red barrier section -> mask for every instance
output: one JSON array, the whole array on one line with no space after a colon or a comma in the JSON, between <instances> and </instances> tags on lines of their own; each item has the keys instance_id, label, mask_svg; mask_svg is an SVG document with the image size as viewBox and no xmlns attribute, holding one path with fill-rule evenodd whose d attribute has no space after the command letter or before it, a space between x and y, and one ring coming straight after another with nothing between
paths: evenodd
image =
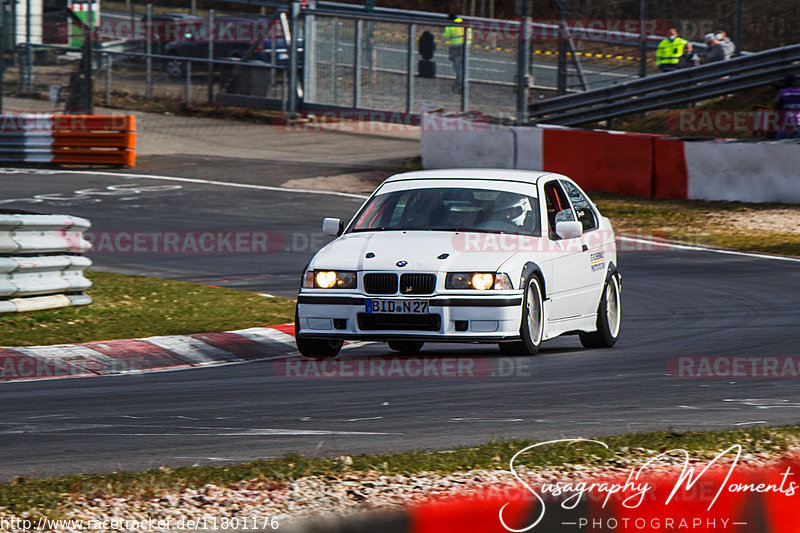
<instances>
[{"instance_id":1,"label":"red barrier section","mask_svg":"<svg viewBox=\"0 0 800 533\"><path fill-rule=\"evenodd\" d=\"M622 133L618 134L614 133L561 129L544 129L543 142L543 170L562 173L576 180L581 187L590 191L606 191L648 197L652 197L653 136Z\"/></svg>"},{"instance_id":2,"label":"red barrier section","mask_svg":"<svg viewBox=\"0 0 800 533\"><path fill-rule=\"evenodd\" d=\"M114 358L118 371L136 371L191 366L176 357L172 352L142 340L130 339L126 340L115 340L86 343L85 346L110 357Z\"/></svg>"},{"instance_id":3,"label":"red barrier section","mask_svg":"<svg viewBox=\"0 0 800 533\"><path fill-rule=\"evenodd\" d=\"M653 141L653 196L660 198L675 199L688 199L688 175L685 157L683 140L656 137Z\"/></svg>"},{"instance_id":4,"label":"red barrier section","mask_svg":"<svg viewBox=\"0 0 800 533\"><path fill-rule=\"evenodd\" d=\"M261 358L272 354L275 351L269 346L235 333L225 332L223 333L214 333L194 334L190 336L211 345L231 353L243 359L247 360Z\"/></svg>"},{"instance_id":5,"label":"red barrier section","mask_svg":"<svg viewBox=\"0 0 800 533\"><path fill-rule=\"evenodd\" d=\"M281 324L283 325L270 326L271 328L286 334L293 336L295 335L295 328L294 324Z\"/></svg>"},{"instance_id":6,"label":"red barrier section","mask_svg":"<svg viewBox=\"0 0 800 533\"><path fill-rule=\"evenodd\" d=\"M498 498L482 497L474 495L452 500L446 500L430 502L408 509L411 523L410 533L457 533L470 532L493 533L508 533L508 529L503 526L498 515L503 505L508 504L503 510L503 519L510 528L518 530L528 526L532 513L532 501L526 500L520 492L515 498Z\"/></svg>"}]
</instances>

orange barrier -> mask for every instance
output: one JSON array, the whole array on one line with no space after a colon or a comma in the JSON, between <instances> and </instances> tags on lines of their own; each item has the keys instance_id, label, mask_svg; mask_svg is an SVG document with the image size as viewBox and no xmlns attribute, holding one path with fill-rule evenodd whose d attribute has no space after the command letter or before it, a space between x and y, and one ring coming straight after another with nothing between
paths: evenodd
<instances>
[{"instance_id":1,"label":"orange barrier","mask_svg":"<svg viewBox=\"0 0 800 533\"><path fill-rule=\"evenodd\" d=\"M134 115L53 115L53 131L135 131L136 119Z\"/></svg>"},{"instance_id":2,"label":"orange barrier","mask_svg":"<svg viewBox=\"0 0 800 533\"><path fill-rule=\"evenodd\" d=\"M136 133L130 132L111 132L111 133L95 131L91 132L70 132L61 131L53 133L53 148L114 148L131 150L135 149L136 137Z\"/></svg>"},{"instance_id":3,"label":"orange barrier","mask_svg":"<svg viewBox=\"0 0 800 533\"><path fill-rule=\"evenodd\" d=\"M135 166L135 115L53 115L53 163L115 165L130 167Z\"/></svg>"},{"instance_id":4,"label":"orange barrier","mask_svg":"<svg viewBox=\"0 0 800 533\"><path fill-rule=\"evenodd\" d=\"M73 115L27 114L25 115L0 115L0 162L23 163L44 163L90 165L108 165L132 167L135 165L135 115Z\"/></svg>"},{"instance_id":5,"label":"orange barrier","mask_svg":"<svg viewBox=\"0 0 800 533\"><path fill-rule=\"evenodd\" d=\"M113 150L91 149L64 148L62 149L53 149L53 155L52 162L59 164L83 164L114 165L129 167L135 166L135 152L132 150Z\"/></svg>"},{"instance_id":6,"label":"orange barrier","mask_svg":"<svg viewBox=\"0 0 800 533\"><path fill-rule=\"evenodd\" d=\"M599 190L648 197L652 196L653 136L633 134L548 128L544 130L542 145L543 170L562 173L575 179L583 189L594 191Z\"/></svg>"}]
</instances>

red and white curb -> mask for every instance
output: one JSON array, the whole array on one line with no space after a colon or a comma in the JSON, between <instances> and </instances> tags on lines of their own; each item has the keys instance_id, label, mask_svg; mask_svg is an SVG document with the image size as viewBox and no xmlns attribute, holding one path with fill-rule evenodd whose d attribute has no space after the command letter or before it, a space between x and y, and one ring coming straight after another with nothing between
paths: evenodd
<instances>
[{"instance_id":1,"label":"red and white curb","mask_svg":"<svg viewBox=\"0 0 800 533\"><path fill-rule=\"evenodd\" d=\"M178 369L246 361L291 355L297 353L294 337L294 323L267 327L259 327L219 333L204 333L176 336L160 336L136 339L100 341L86 343L28 347L0 347L0 381L11 381L76 377L85 377Z\"/></svg>"}]
</instances>

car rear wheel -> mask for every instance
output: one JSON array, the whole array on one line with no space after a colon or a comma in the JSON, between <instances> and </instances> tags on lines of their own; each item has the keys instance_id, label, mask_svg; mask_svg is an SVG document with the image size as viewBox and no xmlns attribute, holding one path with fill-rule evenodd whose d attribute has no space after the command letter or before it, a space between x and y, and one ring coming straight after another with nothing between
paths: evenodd
<instances>
[{"instance_id":1,"label":"car rear wheel","mask_svg":"<svg viewBox=\"0 0 800 533\"><path fill-rule=\"evenodd\" d=\"M413 354L418 353L422 348L425 342L417 341L390 341L386 344L388 344L389 348L395 351L408 354Z\"/></svg>"},{"instance_id":2,"label":"car rear wheel","mask_svg":"<svg viewBox=\"0 0 800 533\"><path fill-rule=\"evenodd\" d=\"M522 312L520 332L521 341L499 343L500 352L509 355L536 355L542 342L544 329L544 308L541 287L538 277L532 275L525 281L525 288Z\"/></svg>"},{"instance_id":3,"label":"car rear wheel","mask_svg":"<svg viewBox=\"0 0 800 533\"><path fill-rule=\"evenodd\" d=\"M299 320L297 308L296 307L295 318L295 339L296 345L300 354L308 358L321 359L333 358L339 353L343 345L343 340L327 339L309 338L299 334Z\"/></svg>"},{"instance_id":4,"label":"car rear wheel","mask_svg":"<svg viewBox=\"0 0 800 533\"><path fill-rule=\"evenodd\" d=\"M184 63L176 59L167 59L165 67L167 73L170 78L177 78L181 77L184 73Z\"/></svg>"},{"instance_id":5,"label":"car rear wheel","mask_svg":"<svg viewBox=\"0 0 800 533\"><path fill-rule=\"evenodd\" d=\"M606 283L598 308L596 324L597 332L579 334L582 345L587 348L609 348L614 346L618 339L621 325L621 302L619 278L617 274L613 274Z\"/></svg>"}]
</instances>

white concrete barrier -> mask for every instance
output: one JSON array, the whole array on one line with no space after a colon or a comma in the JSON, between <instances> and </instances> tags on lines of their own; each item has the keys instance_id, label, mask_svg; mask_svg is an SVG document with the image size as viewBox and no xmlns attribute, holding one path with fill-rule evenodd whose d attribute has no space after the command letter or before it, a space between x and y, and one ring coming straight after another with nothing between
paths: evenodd
<instances>
[{"instance_id":1,"label":"white concrete barrier","mask_svg":"<svg viewBox=\"0 0 800 533\"><path fill-rule=\"evenodd\" d=\"M88 251L92 246L83 238L84 231L90 227L90 222L84 218L56 215L34 215L0 214L0 272L0 313L37 310L74 305L86 305L92 300L82 292L91 287L91 283L84 275L84 270L92 264L89 259L78 254Z\"/></svg>"},{"instance_id":2,"label":"white concrete barrier","mask_svg":"<svg viewBox=\"0 0 800 533\"><path fill-rule=\"evenodd\" d=\"M800 144L792 141L781 141L750 143L743 142L706 141L702 142L684 142L687 176L687 195L689 199L756 202L800 203Z\"/></svg>"},{"instance_id":3,"label":"white concrete barrier","mask_svg":"<svg viewBox=\"0 0 800 533\"><path fill-rule=\"evenodd\" d=\"M514 134L516 143L515 150L516 155L515 164L512 168L527 170L543 170L544 161L543 146L543 129L538 127L512 127L511 129Z\"/></svg>"},{"instance_id":4,"label":"white concrete barrier","mask_svg":"<svg viewBox=\"0 0 800 533\"><path fill-rule=\"evenodd\" d=\"M468 118L443 116L439 113L423 113L420 141L423 167L428 169L469 167L476 168L514 168L516 143L510 127L492 125L485 122L468 120Z\"/></svg>"}]
</instances>

